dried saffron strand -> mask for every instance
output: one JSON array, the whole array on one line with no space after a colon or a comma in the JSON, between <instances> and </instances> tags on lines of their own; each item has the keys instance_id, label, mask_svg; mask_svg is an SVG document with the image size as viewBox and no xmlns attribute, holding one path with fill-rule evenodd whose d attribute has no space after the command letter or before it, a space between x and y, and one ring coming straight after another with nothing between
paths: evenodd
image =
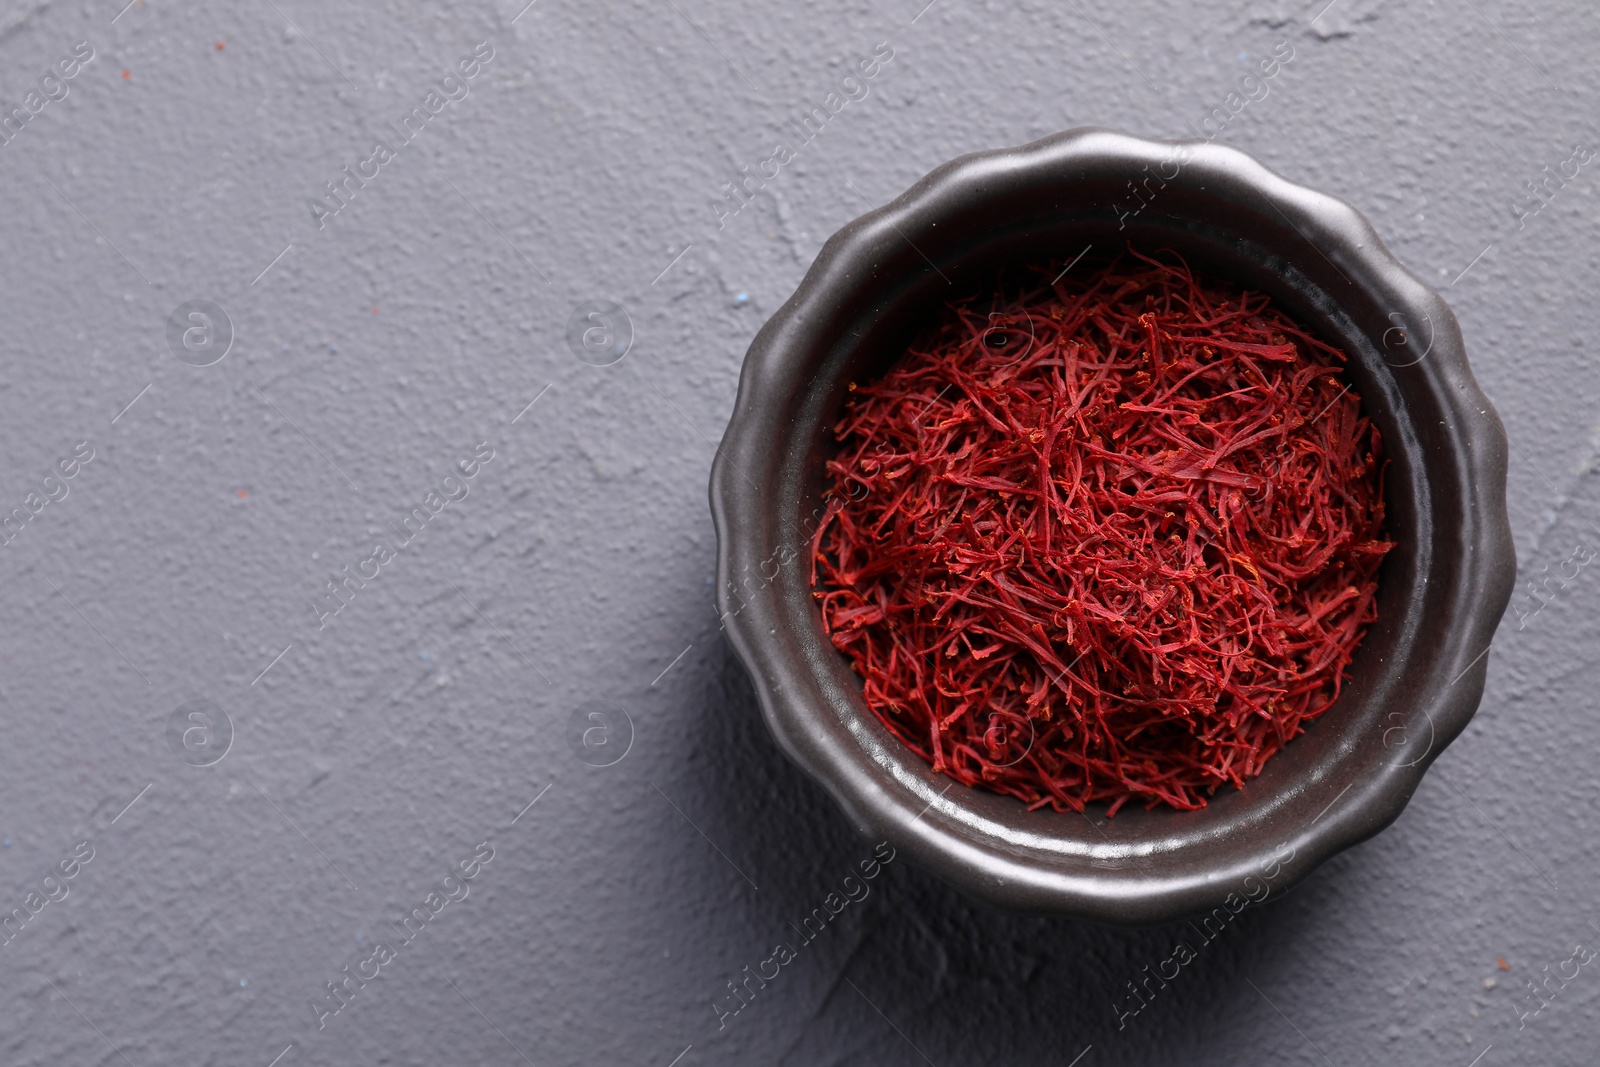
<instances>
[{"instance_id":1,"label":"dried saffron strand","mask_svg":"<svg viewBox=\"0 0 1600 1067\"><path fill-rule=\"evenodd\" d=\"M851 388L829 470L828 506L812 545L813 580L827 632L861 675L866 703L890 730L945 775L1060 811L1106 801L1110 815L1128 801L1196 810L1225 782L1240 787L1337 697L1345 668L1375 614L1376 573L1384 555L1381 438L1342 376L1343 354L1309 335L1260 295L1195 277L1174 254L1149 259L1131 252L1087 281L1037 286L990 313L975 302L952 306L947 320L876 383Z\"/></svg>"}]
</instances>

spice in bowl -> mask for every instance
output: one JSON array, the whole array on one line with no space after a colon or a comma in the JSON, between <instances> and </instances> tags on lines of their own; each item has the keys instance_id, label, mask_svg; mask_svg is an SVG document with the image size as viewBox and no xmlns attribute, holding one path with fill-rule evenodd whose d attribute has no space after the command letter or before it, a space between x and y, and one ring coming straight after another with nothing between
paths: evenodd
<instances>
[{"instance_id":1,"label":"spice in bowl","mask_svg":"<svg viewBox=\"0 0 1600 1067\"><path fill-rule=\"evenodd\" d=\"M1377 571L1392 544L1384 534L1382 441L1344 373L1345 354L1315 337L1261 295L1217 279L1199 278L1170 250L1147 256L1130 251L1094 272L1042 272L1026 290L957 304L879 380L850 387L827 472L826 510L811 545L812 576L825 629L861 677L866 704L886 727L942 774L1060 812L1103 801L1112 816L1126 802L1194 811L1227 782L1242 788L1281 748L1334 703L1355 649L1376 616Z\"/></svg>"}]
</instances>

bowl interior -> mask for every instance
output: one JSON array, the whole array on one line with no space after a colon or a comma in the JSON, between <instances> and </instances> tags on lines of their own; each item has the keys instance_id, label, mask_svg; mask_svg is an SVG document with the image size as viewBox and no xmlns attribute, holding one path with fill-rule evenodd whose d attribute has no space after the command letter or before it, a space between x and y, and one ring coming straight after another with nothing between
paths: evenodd
<instances>
[{"instance_id":1,"label":"bowl interior","mask_svg":"<svg viewBox=\"0 0 1600 1067\"><path fill-rule=\"evenodd\" d=\"M1127 172L1065 174L992 196L951 198L935 225L884 234L875 271L839 287L807 386L793 391L785 416L785 446L774 456L773 539L798 554L802 566L783 568L774 585L784 626L822 682L828 702L876 763L902 784L922 783L942 792L949 783L884 729L861 700L859 679L825 635L809 590L809 539L822 510L823 468L849 382L875 378L955 299L993 289L998 275L1021 264L1065 263L1087 247L1090 253L1073 270L1091 270L1131 244L1145 254L1171 248L1199 272L1267 293L1282 309L1349 356L1348 373L1383 437L1388 464L1385 489L1389 538L1398 542L1381 570L1377 618L1358 650L1340 700L1272 759L1242 791L1225 786L1201 812L1126 807L1113 819L1044 810L1029 813L1014 799L956 785L945 794L966 811L961 819L999 848L1060 853L1118 867L1272 823L1291 801L1338 772L1342 757L1361 744L1386 740L1385 759L1404 766L1408 750L1427 756L1418 738L1401 739L1386 715L1422 696L1437 648L1420 639L1434 593L1426 578L1438 564L1434 533L1452 495L1450 485L1430 485L1427 455L1450 444L1431 432L1446 417L1428 389L1406 389L1407 373L1430 338L1428 324L1411 325L1349 262L1339 265L1268 203L1198 183L1169 182L1137 216L1107 219L1104 204L1131 201Z\"/></svg>"}]
</instances>

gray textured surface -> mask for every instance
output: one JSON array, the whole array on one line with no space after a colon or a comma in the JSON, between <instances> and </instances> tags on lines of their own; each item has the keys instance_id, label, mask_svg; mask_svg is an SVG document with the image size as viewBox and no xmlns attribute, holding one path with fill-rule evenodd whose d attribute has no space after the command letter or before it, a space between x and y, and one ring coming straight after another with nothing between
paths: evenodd
<instances>
[{"instance_id":1,"label":"gray textured surface","mask_svg":"<svg viewBox=\"0 0 1600 1067\"><path fill-rule=\"evenodd\" d=\"M1296 57L1223 134L1284 173L1351 200L1406 262L1444 287L1515 446L1509 497L1526 579L1598 545L1592 240L1600 218L1587 171L1518 228L1525 186L1590 138L1600 12L1581 4L1380 3L1204 5L911 3L759 9L713 0L579 6L560 0L338 6L292 3L39 2L0 13L0 101L8 111L80 40L96 57L0 151L4 384L0 391L0 504L21 508L55 462L89 440L96 456L0 553L7 608L0 623L0 892L9 913L84 839L95 855L0 951L0 1059L9 1064L604 1063L722 1063L1063 1063L1196 1063L1472 1063L1592 1063L1600 967L1588 965L1519 1030L1518 987L1598 936L1593 649L1600 579L1584 569L1536 615L1501 626L1483 709L1391 830L1329 864L1287 899L1244 915L1120 1031L1121 983L1167 956L1183 929L1126 931L989 914L899 861L719 1033L712 1004L871 850L773 749L715 627L705 478L748 341L834 228L951 156L1089 122L1175 137L1224 101L1250 63L1287 39ZM770 156L781 120L823 99L882 40L895 58L747 208L717 228L719 186ZM495 459L321 631L310 600L484 440ZM483 40L495 57L322 231L306 205ZM321 1030L309 1002L486 840L494 859ZM594 298L624 304L637 332L628 357L607 369L580 364L563 341L572 308ZM201 369L173 358L166 317L193 298L225 307L237 335L226 359ZM188 767L166 741L173 709L203 697L227 710L236 736L222 761ZM633 747L612 767L585 766L566 740L573 710L598 699L627 710Z\"/></svg>"}]
</instances>

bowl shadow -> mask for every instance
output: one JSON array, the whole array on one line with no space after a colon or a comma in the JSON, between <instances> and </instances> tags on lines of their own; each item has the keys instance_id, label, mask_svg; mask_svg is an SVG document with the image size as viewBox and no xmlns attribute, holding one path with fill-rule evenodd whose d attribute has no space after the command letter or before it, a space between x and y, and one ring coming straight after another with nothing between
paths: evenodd
<instances>
[{"instance_id":1,"label":"bowl shadow","mask_svg":"<svg viewBox=\"0 0 1600 1067\"><path fill-rule=\"evenodd\" d=\"M1131 926L1065 917L1019 914L965 894L902 854L886 866L868 898L802 952L804 988L782 991L788 1007L763 1006L760 1024L717 1037L700 1046L715 1060L730 1062L905 1064L957 1062L981 1063L1066 1062L1092 1044L1096 1063L1231 1062L1238 1031L1223 1024L1260 996L1243 979L1273 958L1291 958L1315 916L1291 897L1248 907L1226 918ZM732 854L748 860L763 889L754 905L768 927L782 930L815 907L872 847L842 823L828 794L790 762L759 721L757 698L744 669L724 642L706 663L715 695L689 723L683 742L689 752L718 752L716 773L707 776L702 806L725 813L715 828Z\"/></svg>"}]
</instances>

